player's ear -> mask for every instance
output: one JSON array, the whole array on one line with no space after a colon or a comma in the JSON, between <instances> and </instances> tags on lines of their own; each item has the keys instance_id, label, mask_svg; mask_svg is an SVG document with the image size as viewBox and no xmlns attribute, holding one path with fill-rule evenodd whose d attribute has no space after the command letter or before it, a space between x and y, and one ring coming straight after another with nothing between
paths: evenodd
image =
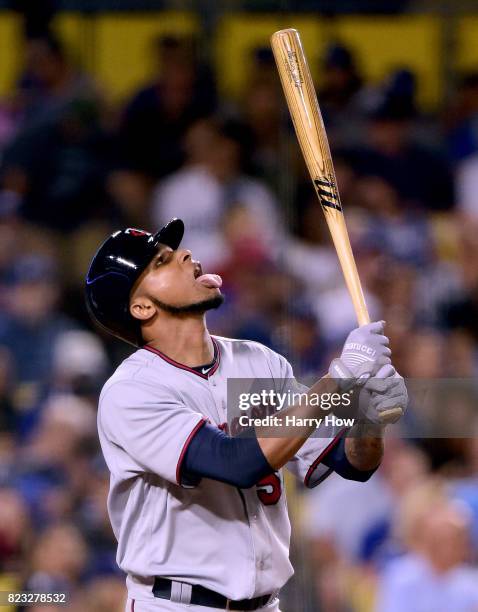
<instances>
[{"instance_id":1,"label":"player's ear","mask_svg":"<svg viewBox=\"0 0 478 612\"><path fill-rule=\"evenodd\" d=\"M136 319L140 321L147 321L152 318L156 314L156 310L154 305L149 298L142 296L133 296L130 302L129 310L131 315Z\"/></svg>"}]
</instances>

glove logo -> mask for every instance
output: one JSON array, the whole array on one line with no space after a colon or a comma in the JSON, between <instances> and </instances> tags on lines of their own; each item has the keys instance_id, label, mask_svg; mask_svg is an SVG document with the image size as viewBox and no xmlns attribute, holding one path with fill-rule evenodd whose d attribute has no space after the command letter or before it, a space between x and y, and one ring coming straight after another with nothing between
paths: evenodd
<instances>
[{"instance_id":1,"label":"glove logo","mask_svg":"<svg viewBox=\"0 0 478 612\"><path fill-rule=\"evenodd\" d=\"M358 351L365 354L371 356L369 357L374 357L376 353L376 350L369 346L365 344L363 344L352 342L350 342L345 344L344 349L348 351Z\"/></svg>"}]
</instances>

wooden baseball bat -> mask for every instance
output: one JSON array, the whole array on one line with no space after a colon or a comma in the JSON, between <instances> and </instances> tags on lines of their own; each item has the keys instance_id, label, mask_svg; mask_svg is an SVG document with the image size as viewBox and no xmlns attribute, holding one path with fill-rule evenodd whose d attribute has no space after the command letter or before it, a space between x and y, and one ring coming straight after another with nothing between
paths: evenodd
<instances>
[{"instance_id":1,"label":"wooden baseball bat","mask_svg":"<svg viewBox=\"0 0 478 612\"><path fill-rule=\"evenodd\" d=\"M369 324L370 319L351 246L338 191L334 168L328 141L313 82L298 31L291 28L275 32L271 38L271 44L286 99L301 149L317 195L326 219L354 307L359 325ZM384 423L396 421L404 411L398 407L382 413L381 418Z\"/></svg>"}]
</instances>

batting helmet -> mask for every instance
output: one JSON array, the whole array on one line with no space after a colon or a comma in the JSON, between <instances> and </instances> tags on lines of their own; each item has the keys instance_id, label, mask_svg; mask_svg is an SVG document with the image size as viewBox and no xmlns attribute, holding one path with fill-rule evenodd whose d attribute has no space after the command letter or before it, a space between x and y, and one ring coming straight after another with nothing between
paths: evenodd
<instances>
[{"instance_id":1,"label":"batting helmet","mask_svg":"<svg viewBox=\"0 0 478 612\"><path fill-rule=\"evenodd\" d=\"M86 278L86 303L90 316L104 329L115 336L139 347L142 343L140 324L129 312L129 300L132 287L154 256L160 243L168 246L174 250L178 248L184 233L184 224L182 220L174 218L154 235L142 230L130 228L113 233L102 245L92 260Z\"/></svg>"}]
</instances>

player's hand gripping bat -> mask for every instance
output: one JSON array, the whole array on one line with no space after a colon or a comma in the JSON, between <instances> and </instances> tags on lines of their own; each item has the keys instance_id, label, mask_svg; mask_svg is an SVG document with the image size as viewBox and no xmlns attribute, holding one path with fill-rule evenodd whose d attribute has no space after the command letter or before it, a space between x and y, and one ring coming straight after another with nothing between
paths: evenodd
<instances>
[{"instance_id":1,"label":"player's hand gripping bat","mask_svg":"<svg viewBox=\"0 0 478 612\"><path fill-rule=\"evenodd\" d=\"M298 31L294 29L285 29L274 33L271 38L271 44L284 92L300 146L334 243L345 279L360 326L367 324L370 320L350 243L340 200L330 149L313 82L303 49ZM404 412L398 407L382 412L381 419L383 423L395 422Z\"/></svg>"}]
</instances>

